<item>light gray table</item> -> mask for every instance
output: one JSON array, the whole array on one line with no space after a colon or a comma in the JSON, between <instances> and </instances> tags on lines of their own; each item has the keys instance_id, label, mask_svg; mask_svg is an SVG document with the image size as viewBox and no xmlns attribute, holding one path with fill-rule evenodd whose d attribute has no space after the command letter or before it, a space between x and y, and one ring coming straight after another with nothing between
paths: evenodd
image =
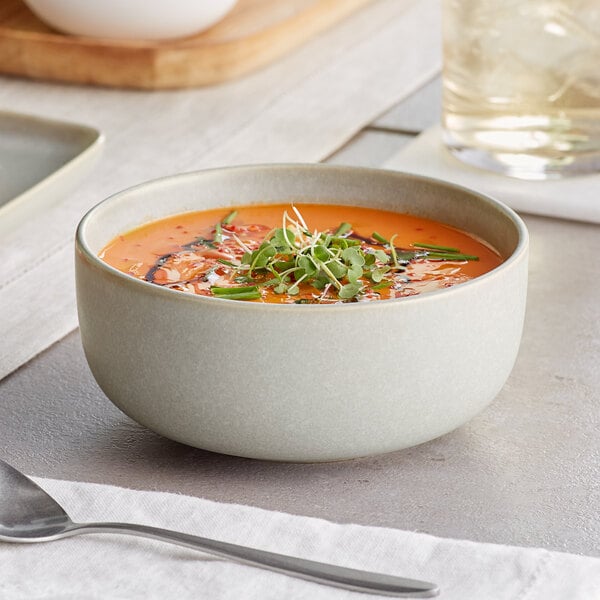
<instances>
[{"instance_id":1,"label":"light gray table","mask_svg":"<svg viewBox=\"0 0 600 600\"><path fill-rule=\"evenodd\" d=\"M525 216L531 235L531 259L528 309L521 352L509 381L494 403L466 426L428 444L379 457L336 463L309 465L267 463L209 453L169 441L135 424L111 404L94 383L83 356L78 333L73 333L0 383L0 456L29 473L40 476L106 483L142 489L171 491L339 521L423 531L431 534L490 542L534 546L600 556L600 266L600 226ZM437 117L440 84L435 81L376 121L332 157L329 162L377 166Z\"/></svg>"}]
</instances>

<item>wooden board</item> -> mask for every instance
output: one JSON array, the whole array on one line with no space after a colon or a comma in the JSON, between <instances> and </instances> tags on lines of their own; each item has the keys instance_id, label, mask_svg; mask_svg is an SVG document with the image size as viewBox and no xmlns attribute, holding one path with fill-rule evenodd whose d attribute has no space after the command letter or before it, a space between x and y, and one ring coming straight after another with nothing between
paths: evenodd
<instances>
[{"instance_id":1,"label":"wooden board","mask_svg":"<svg viewBox=\"0 0 600 600\"><path fill-rule=\"evenodd\" d=\"M157 42L129 42L64 35L51 29L35 17L21 0L0 0L0 73L50 80L106 86L145 89L181 88L213 84L239 76L270 63L374 0L241 0L225 19L202 34L176 40Z\"/></svg>"}]
</instances>

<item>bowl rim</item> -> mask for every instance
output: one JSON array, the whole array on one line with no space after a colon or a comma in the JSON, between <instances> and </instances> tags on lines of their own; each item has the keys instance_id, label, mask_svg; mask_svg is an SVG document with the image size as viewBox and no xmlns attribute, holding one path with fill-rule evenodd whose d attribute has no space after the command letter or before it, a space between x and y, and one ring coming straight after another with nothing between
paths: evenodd
<instances>
[{"instance_id":1,"label":"bowl rim","mask_svg":"<svg viewBox=\"0 0 600 600\"><path fill-rule=\"evenodd\" d=\"M432 177L388 169L315 163L263 163L259 164L237 165L198 170L168 175L139 183L112 194L89 209L80 220L76 230L75 245L93 266L118 279L123 283L151 294L166 295L165 299L215 304L224 308L229 307L238 310L276 310L315 311L358 310L362 309L381 310L408 303L435 301L440 298L485 284L518 261L527 253L529 244L529 234L525 223L515 211L500 201L490 196L467 187ZM509 219L518 233L517 245L509 257L493 269L468 281L446 288L412 296L384 300L343 303L321 304L284 304L243 301L184 293L135 278L113 267L98 257L90 248L85 238L85 230L99 208L109 204L117 203L134 191L175 181L212 174L212 175L234 171L239 172L273 171L290 169L338 171L342 174L348 172L369 174L373 176L383 175L424 182L448 188L476 197L485 204L501 213Z\"/></svg>"}]
</instances>

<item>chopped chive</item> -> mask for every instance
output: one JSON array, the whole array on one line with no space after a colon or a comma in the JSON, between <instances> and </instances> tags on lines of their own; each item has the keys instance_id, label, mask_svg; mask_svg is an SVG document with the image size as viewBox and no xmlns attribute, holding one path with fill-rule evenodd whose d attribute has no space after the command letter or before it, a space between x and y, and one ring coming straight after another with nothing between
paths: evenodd
<instances>
[{"instance_id":1,"label":"chopped chive","mask_svg":"<svg viewBox=\"0 0 600 600\"><path fill-rule=\"evenodd\" d=\"M344 247L359 246L362 242L360 240L356 240L348 237L344 238L334 236L332 240L332 247Z\"/></svg>"},{"instance_id":2,"label":"chopped chive","mask_svg":"<svg viewBox=\"0 0 600 600\"><path fill-rule=\"evenodd\" d=\"M349 232L352 228L351 224L346 222L342 222L339 226L334 233L334 236L338 236L336 237L342 236Z\"/></svg>"},{"instance_id":3,"label":"chopped chive","mask_svg":"<svg viewBox=\"0 0 600 600\"><path fill-rule=\"evenodd\" d=\"M243 292L235 294L221 295L216 295L215 297L232 300L251 300L258 299L262 298L261 293L257 291L255 292Z\"/></svg>"},{"instance_id":4,"label":"chopped chive","mask_svg":"<svg viewBox=\"0 0 600 600\"><path fill-rule=\"evenodd\" d=\"M214 286L209 289L215 295L224 296L231 295L235 295L248 292L258 292L258 288L255 284L254 286L246 286L224 287L218 287Z\"/></svg>"},{"instance_id":5,"label":"chopped chive","mask_svg":"<svg viewBox=\"0 0 600 600\"><path fill-rule=\"evenodd\" d=\"M223 224L228 225L234 220L237 215L237 210L234 210L228 214L222 221Z\"/></svg>"},{"instance_id":6,"label":"chopped chive","mask_svg":"<svg viewBox=\"0 0 600 600\"><path fill-rule=\"evenodd\" d=\"M443 252L458 253L461 251L456 248L425 243L420 243L414 242L412 245L415 247L443 251Z\"/></svg>"},{"instance_id":7,"label":"chopped chive","mask_svg":"<svg viewBox=\"0 0 600 600\"><path fill-rule=\"evenodd\" d=\"M375 291L387 288L393 285L393 281L384 281L376 285L372 286L372 288L371 289Z\"/></svg>"},{"instance_id":8,"label":"chopped chive","mask_svg":"<svg viewBox=\"0 0 600 600\"><path fill-rule=\"evenodd\" d=\"M221 223L217 222L215 226L215 234L213 240L214 244L221 243L222 243L223 239Z\"/></svg>"},{"instance_id":9,"label":"chopped chive","mask_svg":"<svg viewBox=\"0 0 600 600\"><path fill-rule=\"evenodd\" d=\"M237 265L227 260L220 258L218 258L217 261L218 262L227 266L233 267L236 268L240 266L238 265Z\"/></svg>"},{"instance_id":10,"label":"chopped chive","mask_svg":"<svg viewBox=\"0 0 600 600\"><path fill-rule=\"evenodd\" d=\"M437 260L460 261L478 261L479 257L477 256L457 253L428 252L423 258L431 260Z\"/></svg>"},{"instance_id":11,"label":"chopped chive","mask_svg":"<svg viewBox=\"0 0 600 600\"><path fill-rule=\"evenodd\" d=\"M389 244L389 241L377 232L373 232L371 237L382 244Z\"/></svg>"},{"instance_id":12,"label":"chopped chive","mask_svg":"<svg viewBox=\"0 0 600 600\"><path fill-rule=\"evenodd\" d=\"M391 237L389 242L391 255L394 267L399 267L397 254L396 250L394 246L394 240L397 236L397 234L396 234Z\"/></svg>"}]
</instances>

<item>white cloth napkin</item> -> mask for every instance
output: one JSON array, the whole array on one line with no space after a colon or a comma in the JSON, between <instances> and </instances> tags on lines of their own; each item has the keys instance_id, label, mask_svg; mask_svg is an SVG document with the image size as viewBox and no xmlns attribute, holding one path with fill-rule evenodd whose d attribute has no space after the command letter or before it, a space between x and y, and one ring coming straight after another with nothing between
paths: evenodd
<instances>
[{"instance_id":1,"label":"white cloth napkin","mask_svg":"<svg viewBox=\"0 0 600 600\"><path fill-rule=\"evenodd\" d=\"M104 485L37 479L39 484L54 495L76 521L127 521L162 527L305 558L436 582L443 589L439 600L597 600L600 596L600 559L547 551L439 538L419 533L349 524L336 524L322 520L273 512L246 506L225 504L174 494L136 491ZM120 599L124 600L177 598L181 600L204 598L212 600L358 600L372 596L336 589L223 560L206 560L206 555L168 544L125 536L103 534L82 536L41 545L0 544L0 598L6 600Z\"/></svg>"},{"instance_id":2,"label":"white cloth napkin","mask_svg":"<svg viewBox=\"0 0 600 600\"><path fill-rule=\"evenodd\" d=\"M559 180L527 181L504 176L467 165L455 157L442 145L441 126L433 126L404 147L384 164L386 168L426 175L458 184L489 194L518 211L528 213L596 223L600 223L600 174L572 177Z\"/></svg>"},{"instance_id":3,"label":"white cloth napkin","mask_svg":"<svg viewBox=\"0 0 600 600\"><path fill-rule=\"evenodd\" d=\"M149 93L82 87L0 78L0 108L86 124L100 129L107 137L102 159L90 177L56 208L36 214L10 235L0 239L0 263L3 267L0 282L0 379L77 326L73 285L72 248L75 225L89 208L111 194L141 182L170 174L218 166L266 162L312 162L324 159L384 111L420 87L439 70L441 61L440 36L440 8L437 0L378 0L286 57L252 75L217 86L200 89Z\"/></svg>"}]
</instances>

